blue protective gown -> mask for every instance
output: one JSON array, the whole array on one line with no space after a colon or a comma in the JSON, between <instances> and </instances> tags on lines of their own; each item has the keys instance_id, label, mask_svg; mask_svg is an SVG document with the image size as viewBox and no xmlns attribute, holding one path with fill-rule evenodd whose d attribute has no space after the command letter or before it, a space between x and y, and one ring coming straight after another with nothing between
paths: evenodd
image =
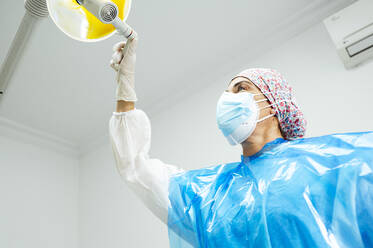
<instances>
[{"instance_id":1,"label":"blue protective gown","mask_svg":"<svg viewBox=\"0 0 373 248\"><path fill-rule=\"evenodd\" d=\"M232 163L180 173L171 178L169 189L170 206L168 213L168 222L171 247L185 247L185 240L194 247L369 247L373 247L373 131L362 133L338 134L288 141L280 138L266 144L261 151L252 156L241 157L241 162Z\"/></svg>"}]
</instances>

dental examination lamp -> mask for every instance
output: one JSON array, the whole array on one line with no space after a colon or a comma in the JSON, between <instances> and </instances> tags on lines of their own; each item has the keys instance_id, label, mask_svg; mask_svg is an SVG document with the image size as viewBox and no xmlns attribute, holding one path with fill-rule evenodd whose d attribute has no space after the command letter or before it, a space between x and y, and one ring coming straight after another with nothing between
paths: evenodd
<instances>
[{"instance_id":1,"label":"dental examination lamp","mask_svg":"<svg viewBox=\"0 0 373 248\"><path fill-rule=\"evenodd\" d=\"M136 34L131 27L124 22L129 14L131 4L131 0L115 0L111 1L107 0L25 0L25 7L26 11L8 52L0 70L0 98L4 94L6 89L19 62L22 57L31 37L34 33L34 30L41 20L49 14L54 22L65 34L74 39L85 42L94 42L103 40L113 35L116 31L127 39L132 39Z\"/></svg>"}]
</instances>

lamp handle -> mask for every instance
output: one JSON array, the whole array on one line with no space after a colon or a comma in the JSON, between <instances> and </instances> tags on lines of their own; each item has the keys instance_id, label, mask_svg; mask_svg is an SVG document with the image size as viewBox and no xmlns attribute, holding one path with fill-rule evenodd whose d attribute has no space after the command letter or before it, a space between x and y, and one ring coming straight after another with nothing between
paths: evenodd
<instances>
[{"instance_id":1,"label":"lamp handle","mask_svg":"<svg viewBox=\"0 0 373 248\"><path fill-rule=\"evenodd\" d=\"M131 39L135 38L136 34L136 33L129 25L124 22L118 17L116 17L112 23L114 27L115 27L119 34L123 35L126 39Z\"/></svg>"}]
</instances>

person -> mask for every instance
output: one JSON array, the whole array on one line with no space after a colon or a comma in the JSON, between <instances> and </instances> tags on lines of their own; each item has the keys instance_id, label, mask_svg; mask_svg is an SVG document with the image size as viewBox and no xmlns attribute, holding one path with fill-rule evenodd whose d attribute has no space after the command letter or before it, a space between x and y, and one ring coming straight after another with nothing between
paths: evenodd
<instances>
[{"instance_id":1,"label":"person","mask_svg":"<svg viewBox=\"0 0 373 248\"><path fill-rule=\"evenodd\" d=\"M241 161L188 171L149 157L151 134L150 121L142 110L134 108L137 99L134 87L135 64L138 35L134 39L115 45L111 65L117 72L117 108L110 120L109 129L114 156L119 174L150 210L168 226L171 247L354 247L373 247L373 132L327 135L319 137L305 138L306 122L297 104L291 87L280 73L272 69L254 68L243 71L233 78L218 101L216 114L218 127L231 145L242 144Z\"/></svg>"}]
</instances>

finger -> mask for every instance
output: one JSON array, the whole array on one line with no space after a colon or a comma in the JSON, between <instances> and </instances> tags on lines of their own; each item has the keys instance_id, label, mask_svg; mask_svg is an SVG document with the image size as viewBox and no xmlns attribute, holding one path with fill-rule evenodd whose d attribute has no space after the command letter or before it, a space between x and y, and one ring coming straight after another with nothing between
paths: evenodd
<instances>
[{"instance_id":1,"label":"finger","mask_svg":"<svg viewBox=\"0 0 373 248\"><path fill-rule=\"evenodd\" d=\"M119 71L120 67L120 65L115 63L113 66L113 68L117 71Z\"/></svg>"},{"instance_id":2,"label":"finger","mask_svg":"<svg viewBox=\"0 0 373 248\"><path fill-rule=\"evenodd\" d=\"M115 52L112 57L112 60L116 63L120 63L120 62L123 58L123 54L120 52Z\"/></svg>"},{"instance_id":3,"label":"finger","mask_svg":"<svg viewBox=\"0 0 373 248\"><path fill-rule=\"evenodd\" d=\"M118 43L113 46L113 50L114 52L119 51L120 52L126 44L126 42L120 42Z\"/></svg>"},{"instance_id":4,"label":"finger","mask_svg":"<svg viewBox=\"0 0 373 248\"><path fill-rule=\"evenodd\" d=\"M113 62L115 61L111 60L110 62L110 66L115 70L118 71L119 69L119 64Z\"/></svg>"},{"instance_id":5,"label":"finger","mask_svg":"<svg viewBox=\"0 0 373 248\"><path fill-rule=\"evenodd\" d=\"M122 44L122 43L126 43L124 42L120 42L116 43L113 47L113 50L114 52L118 50L120 46L121 48Z\"/></svg>"},{"instance_id":6,"label":"finger","mask_svg":"<svg viewBox=\"0 0 373 248\"><path fill-rule=\"evenodd\" d=\"M137 36L131 40L129 40L127 41L129 49L133 51L136 51L138 43L138 38Z\"/></svg>"}]
</instances>

